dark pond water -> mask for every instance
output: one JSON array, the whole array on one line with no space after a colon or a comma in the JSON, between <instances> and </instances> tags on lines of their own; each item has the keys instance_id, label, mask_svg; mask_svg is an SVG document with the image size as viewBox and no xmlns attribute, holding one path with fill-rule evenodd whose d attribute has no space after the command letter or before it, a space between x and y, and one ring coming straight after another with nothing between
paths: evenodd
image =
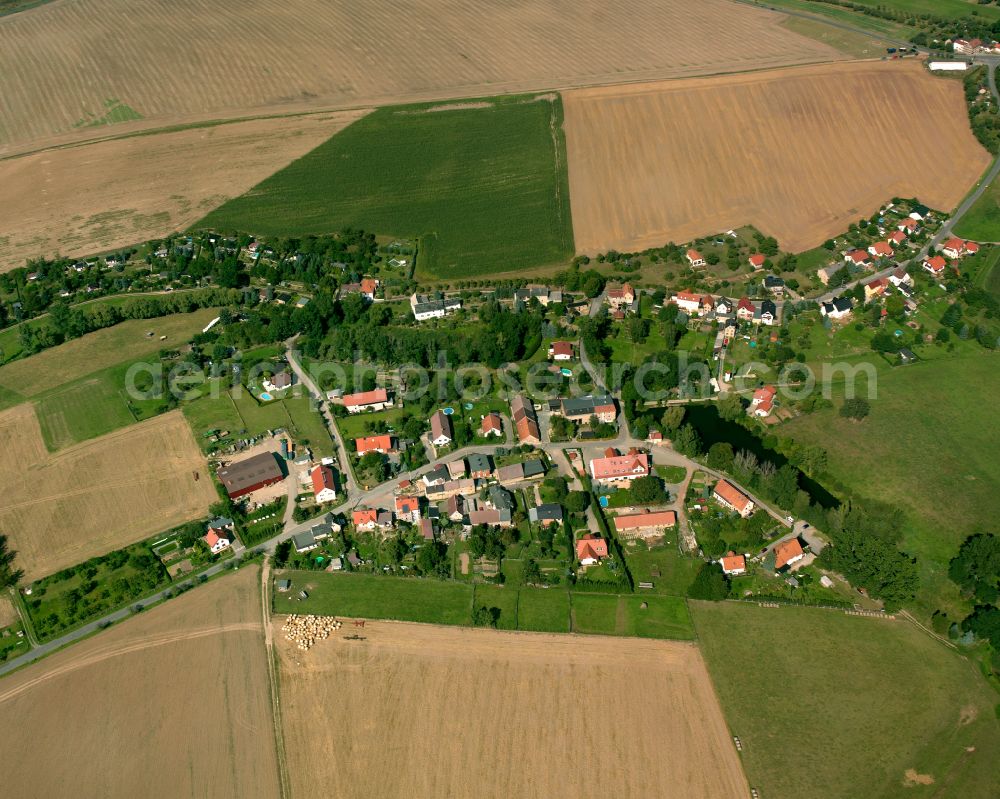
<instances>
[{"instance_id":1,"label":"dark pond water","mask_svg":"<svg viewBox=\"0 0 1000 799\"><path fill-rule=\"evenodd\" d=\"M721 418L714 404L705 404L693 403L686 406L684 421L691 424L699 435L705 450L716 443L727 442L731 444L734 451L746 450L752 453L761 461L769 461L777 467L785 466L789 461L782 454L765 446L762 439L739 424ZM809 495L813 503L825 509L834 508L840 505L840 501L820 484L799 470L798 475L798 486Z\"/></svg>"}]
</instances>

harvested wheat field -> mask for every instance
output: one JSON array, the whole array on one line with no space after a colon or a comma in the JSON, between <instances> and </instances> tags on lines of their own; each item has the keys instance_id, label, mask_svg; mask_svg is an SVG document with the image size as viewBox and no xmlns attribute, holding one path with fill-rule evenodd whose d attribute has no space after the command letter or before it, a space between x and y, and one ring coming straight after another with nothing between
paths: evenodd
<instances>
[{"instance_id":1,"label":"harvested wheat field","mask_svg":"<svg viewBox=\"0 0 1000 799\"><path fill-rule=\"evenodd\" d=\"M683 796L687 799L742 799L750 793L701 655L693 645L656 641L519 633L370 621L362 631L348 625L304 653L275 633L279 648L281 712L292 794L297 799L313 797L534 797ZM358 632L365 640L344 640L344 635ZM277 631L284 617L271 622Z\"/></svg>"},{"instance_id":2,"label":"harvested wheat field","mask_svg":"<svg viewBox=\"0 0 1000 799\"><path fill-rule=\"evenodd\" d=\"M9 538L27 582L136 541L170 527L203 515L217 496L204 459L179 409L51 454L47 453L33 406L24 403L0 414L0 450L8 454L0 466L0 483L4 488L0 503L0 528Z\"/></svg>"},{"instance_id":3,"label":"harvested wheat field","mask_svg":"<svg viewBox=\"0 0 1000 799\"><path fill-rule=\"evenodd\" d=\"M112 122L134 129L159 123L241 115L258 108L273 112L311 108L336 108L685 75L704 74L843 58L838 50L780 27L786 15L718 0L636 0L625 13L597 0L581 0L570 5L558 0L535 0L529 3L463 3L452 0L400 0L361 4L344 0L291 0L282 4L256 0L183 0L167 3L148 0L78 0L45 5L0 19L0 74L5 78L0 98L0 148L68 133L90 135Z\"/></svg>"},{"instance_id":4,"label":"harvested wheat field","mask_svg":"<svg viewBox=\"0 0 1000 799\"><path fill-rule=\"evenodd\" d=\"M55 149L0 161L0 206L5 210L0 222L0 271L24 265L25 259L56 254L83 255L129 245L186 228L223 202L241 194L364 114L358 111L259 120L106 141L78 147Z\"/></svg>"},{"instance_id":5,"label":"harvested wheat field","mask_svg":"<svg viewBox=\"0 0 1000 799\"><path fill-rule=\"evenodd\" d=\"M0 629L9 626L19 621L19 615L16 610L12 599L5 593L0 593Z\"/></svg>"},{"instance_id":6,"label":"harvested wheat field","mask_svg":"<svg viewBox=\"0 0 1000 799\"><path fill-rule=\"evenodd\" d=\"M930 76L918 61L831 64L724 77L568 91L563 93L572 215L577 251L590 254L608 250L633 251L712 234L749 223L778 240L783 249L795 252L814 247L895 196L918 197L931 208L951 210L990 163L990 157L971 134L960 82Z\"/></svg>"},{"instance_id":7,"label":"harvested wheat field","mask_svg":"<svg viewBox=\"0 0 1000 799\"><path fill-rule=\"evenodd\" d=\"M280 795L261 616L258 569L247 567L155 608L0 681L0 751L4 752L4 795L12 797L78 797L82 799L132 799L136 797L276 797Z\"/></svg>"}]
</instances>

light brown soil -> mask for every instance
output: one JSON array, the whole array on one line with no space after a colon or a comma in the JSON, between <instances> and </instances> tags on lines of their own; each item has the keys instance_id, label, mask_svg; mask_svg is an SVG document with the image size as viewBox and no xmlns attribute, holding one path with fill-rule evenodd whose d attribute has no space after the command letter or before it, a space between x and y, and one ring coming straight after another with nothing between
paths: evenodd
<instances>
[{"instance_id":1,"label":"light brown soil","mask_svg":"<svg viewBox=\"0 0 1000 799\"><path fill-rule=\"evenodd\" d=\"M181 412L174 411L51 454L47 453L32 404L22 404L0 414L0 450L9 455L0 461L0 526L17 552L17 565L25 571L25 580L33 580L205 514L217 497L204 459Z\"/></svg>"},{"instance_id":2,"label":"light brown soil","mask_svg":"<svg viewBox=\"0 0 1000 799\"><path fill-rule=\"evenodd\" d=\"M0 271L24 265L26 259L59 254L80 256L122 247L184 229L223 202L244 192L364 114L359 111L233 123L214 127L119 139L78 147L57 149L0 161L0 206L5 210L0 220Z\"/></svg>"},{"instance_id":3,"label":"light brown soil","mask_svg":"<svg viewBox=\"0 0 1000 799\"><path fill-rule=\"evenodd\" d=\"M279 794L256 568L247 568L148 611L108 631L39 662L0 682L0 751L4 752L4 795L26 797L74 796L80 799L122 799L190 796L219 797L275 797Z\"/></svg>"},{"instance_id":4,"label":"light brown soil","mask_svg":"<svg viewBox=\"0 0 1000 799\"><path fill-rule=\"evenodd\" d=\"M13 602L5 590L0 593L0 628L4 628L13 624L19 621L19 616L14 606Z\"/></svg>"},{"instance_id":5,"label":"light brown soil","mask_svg":"<svg viewBox=\"0 0 1000 799\"><path fill-rule=\"evenodd\" d=\"M749 224L778 239L784 249L796 252L814 247L895 196L917 197L932 207L951 211L991 161L970 131L960 82L931 77L917 61L831 64L732 76L569 91L564 96L573 228L578 252L591 254L609 249L633 251L704 236Z\"/></svg>"},{"instance_id":6,"label":"light brown soil","mask_svg":"<svg viewBox=\"0 0 1000 799\"><path fill-rule=\"evenodd\" d=\"M595 637L540 635L369 621L363 631L347 628L303 653L277 633L284 736L293 795L298 799L318 797L523 797L683 796L687 799L744 799L750 792L699 651L689 644ZM345 634L362 634L363 641L344 640Z\"/></svg>"},{"instance_id":7,"label":"light brown soil","mask_svg":"<svg viewBox=\"0 0 1000 799\"><path fill-rule=\"evenodd\" d=\"M462 3L433 0L358 3L347 0L185 0L137 3L126 0L78 0L52 3L0 19L0 74L5 79L0 97L0 148L40 142L59 134L100 135L106 128L78 127L105 114L109 101L119 101L143 116L143 121L123 123L126 130L208 118L231 118L262 110L272 113L320 108L349 108L418 99L448 99L508 92L723 72L842 58L838 50L780 27L785 15L719 0L636 0L625 11L596 0L567 3L545 0L528 3Z\"/></svg>"}]
</instances>

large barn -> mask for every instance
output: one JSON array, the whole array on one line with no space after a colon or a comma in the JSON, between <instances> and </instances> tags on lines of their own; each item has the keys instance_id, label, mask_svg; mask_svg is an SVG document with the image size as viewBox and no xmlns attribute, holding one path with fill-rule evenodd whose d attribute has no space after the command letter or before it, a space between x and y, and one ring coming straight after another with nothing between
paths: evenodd
<instances>
[{"instance_id":1,"label":"large barn","mask_svg":"<svg viewBox=\"0 0 1000 799\"><path fill-rule=\"evenodd\" d=\"M241 461L233 463L219 470L218 475L230 498L236 499L266 486L279 482L284 479L284 474L275 454L271 452L265 452Z\"/></svg>"}]
</instances>

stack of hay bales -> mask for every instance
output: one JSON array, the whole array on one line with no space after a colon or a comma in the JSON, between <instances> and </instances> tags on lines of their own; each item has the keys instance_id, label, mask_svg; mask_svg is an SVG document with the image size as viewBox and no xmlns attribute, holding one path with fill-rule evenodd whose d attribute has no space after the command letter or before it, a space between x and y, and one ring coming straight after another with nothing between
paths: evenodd
<instances>
[{"instance_id":1,"label":"stack of hay bales","mask_svg":"<svg viewBox=\"0 0 1000 799\"><path fill-rule=\"evenodd\" d=\"M334 617L294 614L289 616L281 629L285 634L286 639L296 644L301 651L308 651L317 641L326 639L332 631L339 629L343 625Z\"/></svg>"}]
</instances>

